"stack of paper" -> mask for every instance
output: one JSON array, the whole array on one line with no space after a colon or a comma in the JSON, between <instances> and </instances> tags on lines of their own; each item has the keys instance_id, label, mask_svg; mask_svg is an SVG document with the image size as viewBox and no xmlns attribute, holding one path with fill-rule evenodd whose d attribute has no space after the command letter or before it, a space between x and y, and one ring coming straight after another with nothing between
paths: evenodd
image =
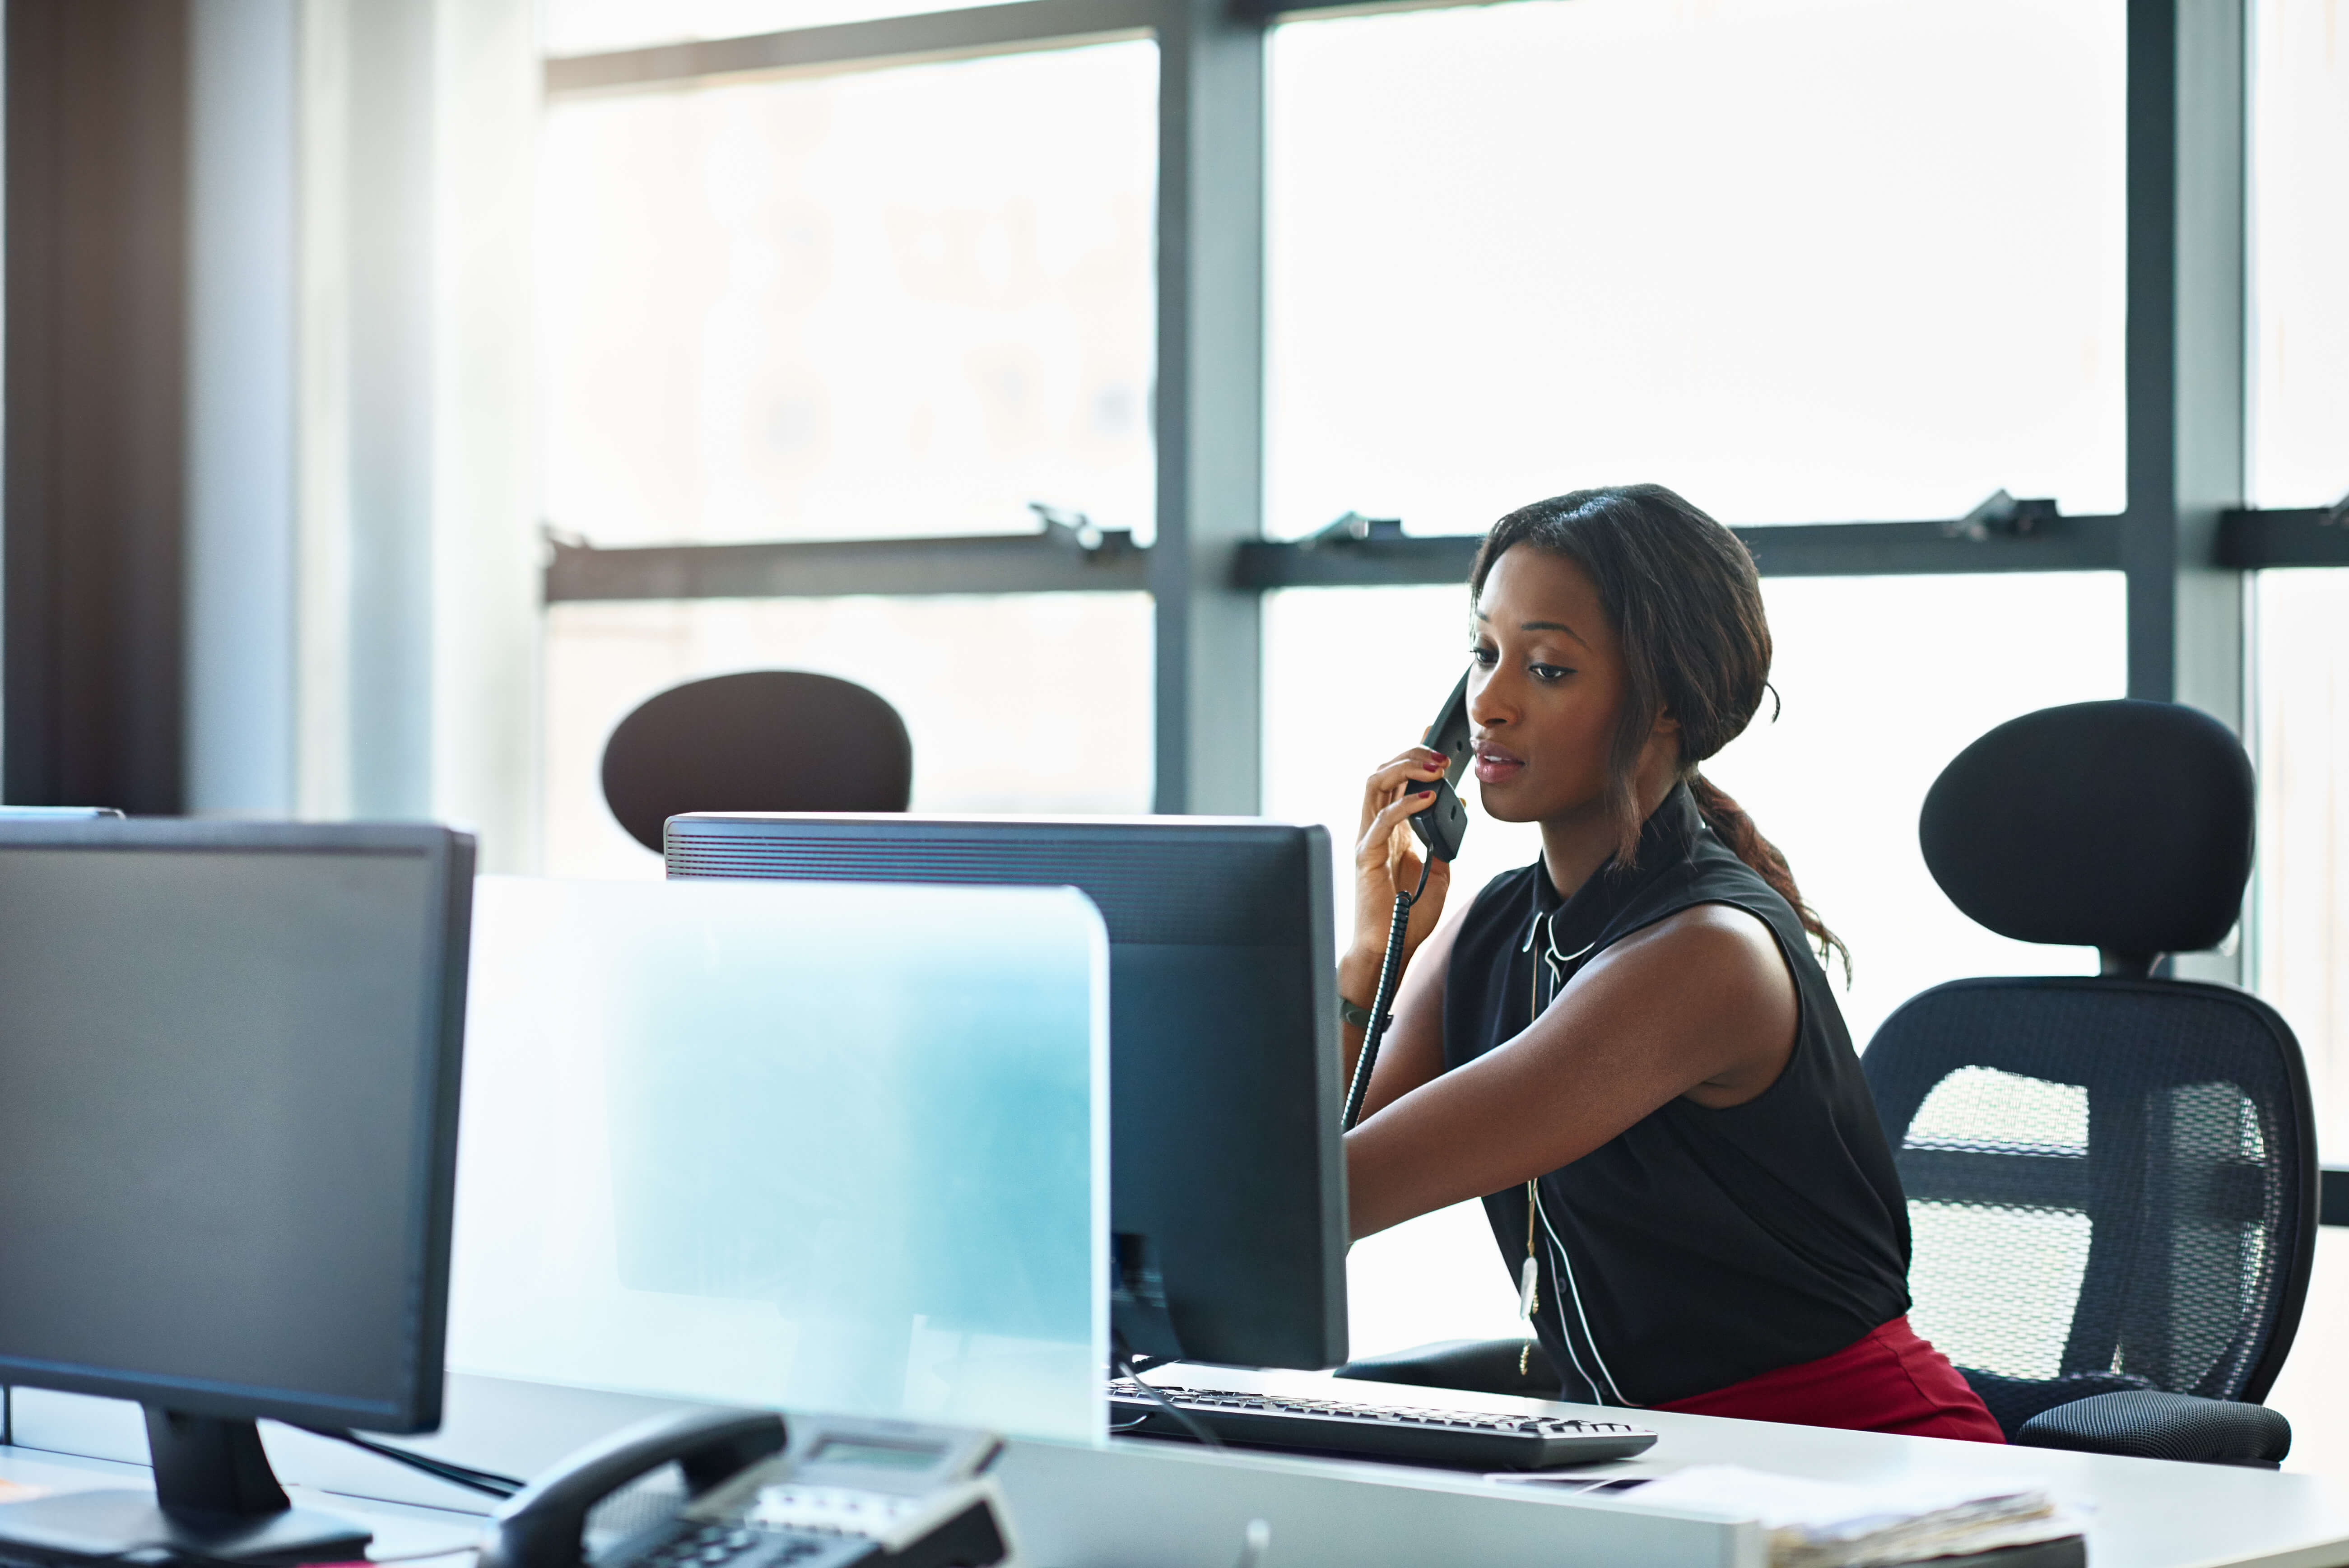
<instances>
[{"instance_id":1,"label":"stack of paper","mask_svg":"<svg viewBox=\"0 0 2349 1568\"><path fill-rule=\"evenodd\" d=\"M1868 1482L1830 1482L1724 1466L1694 1467L1647 1483L1628 1494L1641 1503L1676 1504L1736 1513L1756 1520L1768 1533L1770 1568L1881 1568L2079 1537L2084 1524L2040 1489L2027 1484L1987 1485L1981 1480L1921 1477Z\"/></svg>"}]
</instances>

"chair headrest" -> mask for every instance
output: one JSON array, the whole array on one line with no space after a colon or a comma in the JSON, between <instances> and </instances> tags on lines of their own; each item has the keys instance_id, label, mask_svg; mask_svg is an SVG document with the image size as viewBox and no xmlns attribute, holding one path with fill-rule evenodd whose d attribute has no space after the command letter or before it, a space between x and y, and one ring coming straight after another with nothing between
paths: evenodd
<instances>
[{"instance_id":1,"label":"chair headrest","mask_svg":"<svg viewBox=\"0 0 2349 1568\"><path fill-rule=\"evenodd\" d=\"M854 682L810 672L761 670L697 680L666 691L647 701L620 722L605 743L601 775L607 806L620 825L648 849L662 851L664 821L670 815L695 811L902 812L911 797L911 747L903 721L886 700Z\"/></svg>"},{"instance_id":2,"label":"chair headrest","mask_svg":"<svg viewBox=\"0 0 2349 1568\"><path fill-rule=\"evenodd\" d=\"M1971 919L2003 936L2038 943L2089 946L2143 963L2160 954L2205 950L2222 942L2238 919L2253 856L2254 788L2251 763L2233 733L2211 717L2183 705L2109 700L2041 710L2002 724L1974 742L1946 767L1929 792L1920 813L1920 837L1926 863L1944 892Z\"/></svg>"}]
</instances>

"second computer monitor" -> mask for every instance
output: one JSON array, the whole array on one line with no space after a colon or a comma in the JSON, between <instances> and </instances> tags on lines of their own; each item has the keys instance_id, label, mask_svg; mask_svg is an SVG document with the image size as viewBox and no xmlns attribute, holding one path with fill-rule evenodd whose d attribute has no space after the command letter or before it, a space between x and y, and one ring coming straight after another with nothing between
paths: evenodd
<instances>
[{"instance_id":1,"label":"second computer monitor","mask_svg":"<svg viewBox=\"0 0 2349 1568\"><path fill-rule=\"evenodd\" d=\"M670 877L1077 886L1100 908L1111 942L1112 1228L1147 1238L1161 1267L1173 1327L1186 1359L1317 1369L1347 1357L1344 1255L1348 1238L1340 1107L1329 837L1323 829L1243 819L964 818L812 814L696 814L669 819L666 859ZM953 931L907 930L907 942L952 944Z\"/></svg>"},{"instance_id":2,"label":"second computer monitor","mask_svg":"<svg viewBox=\"0 0 2349 1568\"><path fill-rule=\"evenodd\" d=\"M14 1562L113 1562L146 1552L189 1562L317 1563L359 1556L368 1533L355 1522L293 1508L272 1477L254 1419L398 1433L438 1427L474 858L470 836L429 825L322 825L104 818L0 817L0 1382L135 1400L146 1406L154 1490L75 1490L0 1505L0 1557Z\"/></svg>"}]
</instances>

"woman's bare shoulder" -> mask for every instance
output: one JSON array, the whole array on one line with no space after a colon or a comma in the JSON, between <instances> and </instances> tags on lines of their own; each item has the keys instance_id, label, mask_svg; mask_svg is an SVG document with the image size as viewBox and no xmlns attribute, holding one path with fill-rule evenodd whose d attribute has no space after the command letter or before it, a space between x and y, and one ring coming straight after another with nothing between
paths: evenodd
<instances>
[{"instance_id":1,"label":"woman's bare shoulder","mask_svg":"<svg viewBox=\"0 0 2349 1568\"><path fill-rule=\"evenodd\" d=\"M1704 1075L1687 1096L1703 1105L1721 1109L1754 1098L1774 1083L1792 1054L1801 1008L1792 972L1774 934L1760 917L1736 906L1709 902L1682 909L1610 946L1585 972L1621 1004L1636 1007L1682 1044Z\"/></svg>"}]
</instances>

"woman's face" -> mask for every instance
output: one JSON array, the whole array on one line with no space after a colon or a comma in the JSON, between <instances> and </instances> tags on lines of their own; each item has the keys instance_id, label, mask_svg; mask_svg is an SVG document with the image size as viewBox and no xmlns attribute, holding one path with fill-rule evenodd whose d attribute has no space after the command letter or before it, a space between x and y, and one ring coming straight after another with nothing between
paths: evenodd
<instances>
[{"instance_id":1,"label":"woman's face","mask_svg":"<svg viewBox=\"0 0 2349 1568\"><path fill-rule=\"evenodd\" d=\"M1547 551L1522 545L1506 550L1490 570L1475 607L1470 715L1474 726L1475 772L1484 809L1498 821L1547 821L1606 812L1609 752L1626 695L1625 673L1616 629L1602 610L1597 587L1578 564Z\"/></svg>"}]
</instances>

